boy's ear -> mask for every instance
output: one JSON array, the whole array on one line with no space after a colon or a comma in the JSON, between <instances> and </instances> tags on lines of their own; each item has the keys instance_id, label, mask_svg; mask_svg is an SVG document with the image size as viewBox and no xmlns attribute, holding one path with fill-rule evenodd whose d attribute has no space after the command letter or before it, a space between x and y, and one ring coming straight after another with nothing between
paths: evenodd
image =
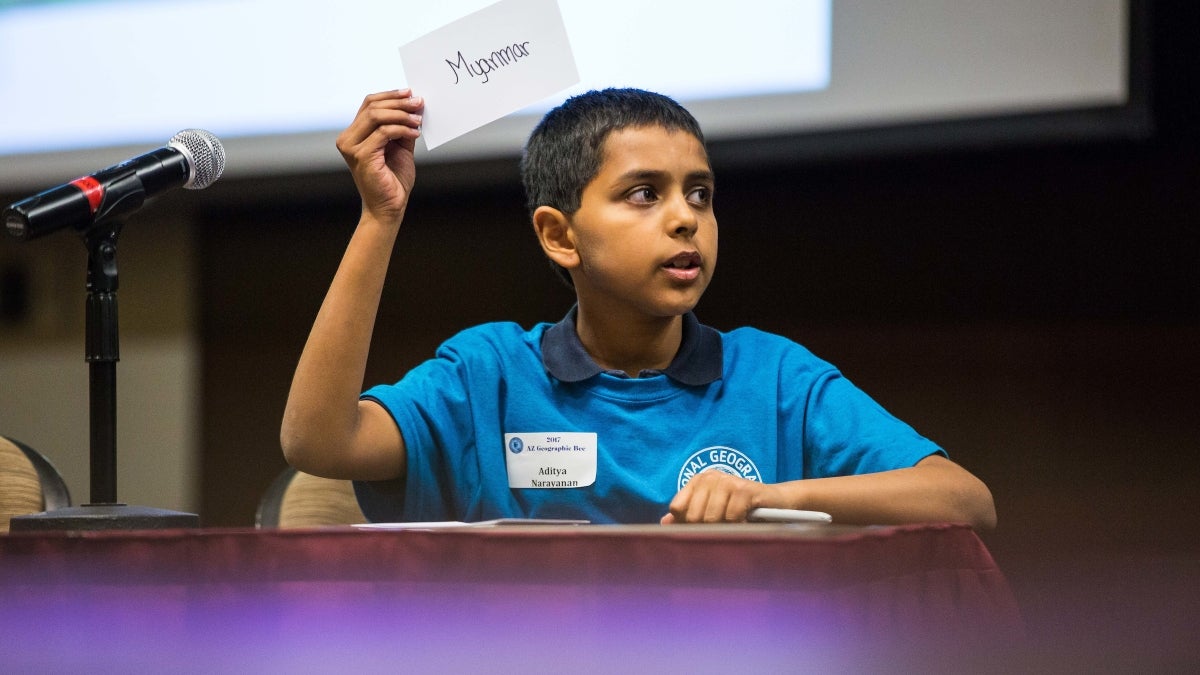
<instances>
[{"instance_id":1,"label":"boy's ear","mask_svg":"<svg viewBox=\"0 0 1200 675\"><path fill-rule=\"evenodd\" d=\"M566 269L571 269L579 265L579 257L571 227L570 219L561 210L548 206L540 206L534 212L532 217L533 227L544 252L551 261Z\"/></svg>"}]
</instances>

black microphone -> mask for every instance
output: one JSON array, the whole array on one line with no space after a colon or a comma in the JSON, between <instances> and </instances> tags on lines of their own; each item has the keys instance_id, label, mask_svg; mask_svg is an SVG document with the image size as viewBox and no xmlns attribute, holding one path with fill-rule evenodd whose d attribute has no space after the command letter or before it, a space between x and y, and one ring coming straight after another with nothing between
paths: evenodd
<instances>
[{"instance_id":1,"label":"black microphone","mask_svg":"<svg viewBox=\"0 0 1200 675\"><path fill-rule=\"evenodd\" d=\"M187 189L203 189L215 182L222 174L225 162L225 152L220 142L212 133L198 129L186 129L173 136L166 146L19 201L6 208L3 217L7 231L17 239L30 240L67 227L82 232L99 223L135 211L142 206L146 198L168 189L181 186Z\"/></svg>"}]
</instances>

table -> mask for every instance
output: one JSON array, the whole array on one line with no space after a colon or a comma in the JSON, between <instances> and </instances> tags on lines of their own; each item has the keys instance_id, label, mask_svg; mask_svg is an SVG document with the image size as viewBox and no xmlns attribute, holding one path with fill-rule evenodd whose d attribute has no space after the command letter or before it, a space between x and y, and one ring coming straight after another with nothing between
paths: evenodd
<instances>
[{"instance_id":1,"label":"table","mask_svg":"<svg viewBox=\"0 0 1200 675\"><path fill-rule=\"evenodd\" d=\"M1023 637L1020 616L1007 582L982 542L968 526L949 524L868 528L810 524L747 524L710 526L517 526L396 531L335 528L300 530L208 529L134 532L24 533L0 536L0 626L5 627L0 670L50 672L668 672L774 672L797 669L834 671L897 656L962 653L964 647L1000 649Z\"/></svg>"}]
</instances>

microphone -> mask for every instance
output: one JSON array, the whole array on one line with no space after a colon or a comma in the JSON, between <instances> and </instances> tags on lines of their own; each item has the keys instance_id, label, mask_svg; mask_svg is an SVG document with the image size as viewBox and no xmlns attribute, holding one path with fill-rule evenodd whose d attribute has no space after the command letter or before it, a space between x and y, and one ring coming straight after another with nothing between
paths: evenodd
<instances>
[{"instance_id":1,"label":"microphone","mask_svg":"<svg viewBox=\"0 0 1200 675\"><path fill-rule=\"evenodd\" d=\"M166 146L19 201L5 208L3 218L7 232L20 240L31 240L67 227L82 232L99 223L135 211L142 206L146 198L168 189L181 186L187 189L203 189L215 182L222 174L225 163L225 152L219 140L207 130L188 129L179 132L169 140Z\"/></svg>"}]
</instances>

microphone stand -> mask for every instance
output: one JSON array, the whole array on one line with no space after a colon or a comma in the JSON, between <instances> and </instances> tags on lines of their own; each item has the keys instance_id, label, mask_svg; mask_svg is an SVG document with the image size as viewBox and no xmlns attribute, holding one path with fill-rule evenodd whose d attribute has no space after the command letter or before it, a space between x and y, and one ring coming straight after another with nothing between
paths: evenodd
<instances>
[{"instance_id":1,"label":"microphone stand","mask_svg":"<svg viewBox=\"0 0 1200 675\"><path fill-rule=\"evenodd\" d=\"M70 530L118 530L192 528L199 527L199 516L195 514L123 504L117 501L116 446L116 364L119 359L117 300L118 279L116 253L120 222L95 224L82 234L88 251L86 322L86 361L89 365L90 482L91 503L34 514L12 517L10 524L10 532Z\"/></svg>"}]
</instances>

